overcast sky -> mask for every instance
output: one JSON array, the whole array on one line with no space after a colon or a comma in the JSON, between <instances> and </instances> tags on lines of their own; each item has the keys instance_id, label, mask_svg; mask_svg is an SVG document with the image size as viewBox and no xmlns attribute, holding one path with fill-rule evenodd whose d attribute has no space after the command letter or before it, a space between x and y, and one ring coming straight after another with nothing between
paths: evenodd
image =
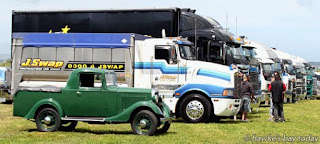
<instances>
[{"instance_id":1,"label":"overcast sky","mask_svg":"<svg viewBox=\"0 0 320 144\"><path fill-rule=\"evenodd\" d=\"M175 7L196 9L198 14L212 17L220 22L223 27L226 27L226 21L230 31L235 34L247 36L250 40L254 40L262 42L270 46L294 55L300 56L309 61L320 61L320 48L319 44L320 36L320 0L269 0L265 1L259 0L175 0L50 0L11 0L1 4L0 9L0 27L0 54L10 54L11 36L11 14L12 10L41 10L52 9L56 10L63 9L111 9L158 8L162 8ZM228 12L228 20L225 19ZM236 26L236 16L237 18L237 29Z\"/></svg>"}]
</instances>

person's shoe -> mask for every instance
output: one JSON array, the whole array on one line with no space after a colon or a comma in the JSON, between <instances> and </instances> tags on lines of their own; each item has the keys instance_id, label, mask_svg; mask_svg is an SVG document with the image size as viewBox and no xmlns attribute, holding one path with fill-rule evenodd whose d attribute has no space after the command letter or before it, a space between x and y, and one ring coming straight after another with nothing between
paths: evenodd
<instances>
[{"instance_id":1,"label":"person's shoe","mask_svg":"<svg viewBox=\"0 0 320 144\"><path fill-rule=\"evenodd\" d=\"M245 120L240 120L243 122L250 122L250 120L246 118Z\"/></svg>"}]
</instances>

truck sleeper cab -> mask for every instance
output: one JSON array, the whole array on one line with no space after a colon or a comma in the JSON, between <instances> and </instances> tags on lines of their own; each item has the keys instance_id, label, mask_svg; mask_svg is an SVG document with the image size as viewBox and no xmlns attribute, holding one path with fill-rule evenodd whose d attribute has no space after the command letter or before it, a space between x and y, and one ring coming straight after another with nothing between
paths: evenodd
<instances>
[{"instance_id":1,"label":"truck sleeper cab","mask_svg":"<svg viewBox=\"0 0 320 144\"><path fill-rule=\"evenodd\" d=\"M230 69L228 66L200 61L192 60L190 53L191 42L180 39L160 38L152 38L135 34L107 34L77 33L63 34L25 33L17 33L13 35L14 41L13 48L16 53L13 64L14 83L13 92L21 80L43 80L43 76L50 78L59 78L60 81L64 81L66 76L73 70L84 66L105 69L115 70L118 82L132 87L141 88L155 88L159 90L159 95L164 97L164 101L176 115L177 117L181 116L186 122L204 122L210 119L211 116L232 116L239 111L240 99L235 98L235 92L239 90L240 82L236 81L237 75L237 70ZM53 60L57 65L48 68L42 66L49 59ZM200 103L199 110L194 108L194 102ZM37 73L38 78L31 74ZM48 54L49 50L52 53Z\"/></svg>"},{"instance_id":2,"label":"truck sleeper cab","mask_svg":"<svg viewBox=\"0 0 320 144\"><path fill-rule=\"evenodd\" d=\"M50 86L45 85L41 87L19 87L19 91L15 95L14 112L14 116L18 116L35 120L38 130L41 131L48 132L58 130L71 130L75 128L78 121L88 122L93 124L116 123L131 123L132 130L135 134L146 135L153 135L157 130L160 125L165 125L159 131L165 132L169 129L171 121L170 112L169 108L163 103L161 101L157 92L150 89L142 89L117 87L117 82L115 73L111 71L107 71L99 69L78 69L72 72L66 86L62 88L58 87Z\"/></svg>"}]
</instances>

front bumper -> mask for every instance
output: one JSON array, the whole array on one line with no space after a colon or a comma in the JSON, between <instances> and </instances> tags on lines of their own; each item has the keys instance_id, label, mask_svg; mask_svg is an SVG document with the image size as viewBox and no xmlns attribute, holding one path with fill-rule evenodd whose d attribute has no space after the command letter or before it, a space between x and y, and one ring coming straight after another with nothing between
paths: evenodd
<instances>
[{"instance_id":1,"label":"front bumper","mask_svg":"<svg viewBox=\"0 0 320 144\"><path fill-rule=\"evenodd\" d=\"M169 117L165 118L160 118L160 121L162 124L168 121L170 124L172 121L173 117Z\"/></svg>"},{"instance_id":2,"label":"front bumper","mask_svg":"<svg viewBox=\"0 0 320 144\"><path fill-rule=\"evenodd\" d=\"M236 99L218 98L211 98L212 104L213 102L214 114L217 116L232 116L238 113L240 109L241 99Z\"/></svg>"}]
</instances>

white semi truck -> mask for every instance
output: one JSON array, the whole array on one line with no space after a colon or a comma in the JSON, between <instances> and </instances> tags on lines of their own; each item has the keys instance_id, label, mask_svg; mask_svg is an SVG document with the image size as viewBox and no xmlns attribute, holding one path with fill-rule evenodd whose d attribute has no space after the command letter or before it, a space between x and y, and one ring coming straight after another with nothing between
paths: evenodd
<instances>
[{"instance_id":1,"label":"white semi truck","mask_svg":"<svg viewBox=\"0 0 320 144\"><path fill-rule=\"evenodd\" d=\"M245 39L245 45L241 46L245 48L253 49L254 53L255 53L255 57L258 63L260 71L259 76L260 74L261 89L262 95L261 102L265 102L265 104L268 104L270 93L268 89L268 86L271 82L271 78L274 71L274 63L276 63L272 60L271 60L265 47L267 47L267 46L263 44L258 42Z\"/></svg>"},{"instance_id":2,"label":"white semi truck","mask_svg":"<svg viewBox=\"0 0 320 144\"><path fill-rule=\"evenodd\" d=\"M60 33L13 33L12 38L12 50L13 54L12 71L12 96L18 90L19 86L25 85L32 86L42 86L44 89L48 85L63 87L71 71L78 68L84 68L89 67L113 70L117 73L118 81L119 82L130 87L149 88L155 88L159 90L159 94L163 96L163 100L169 105L171 110L177 117L181 117L187 122L205 122L214 116L217 117L228 117L237 114L239 110L241 100L235 97L239 94L240 88L240 79L238 76L238 70L224 65L208 62L191 60L190 49L192 43L188 41L184 40L165 38L152 38L136 34L124 33L119 34L93 33L68 33L64 34Z\"/></svg>"},{"instance_id":3,"label":"white semi truck","mask_svg":"<svg viewBox=\"0 0 320 144\"><path fill-rule=\"evenodd\" d=\"M292 55L291 58L291 59L293 63L294 64L292 64L295 70L296 74L296 92L299 100L300 99L304 99L304 98L306 94L306 76L305 65L303 63L302 59Z\"/></svg>"},{"instance_id":4,"label":"white semi truck","mask_svg":"<svg viewBox=\"0 0 320 144\"><path fill-rule=\"evenodd\" d=\"M282 80L286 86L287 88L285 95L286 99L285 100L286 102L290 102L290 98L292 98L293 87L292 79L296 79L296 76L295 71L293 66L293 62L292 62L290 54L287 53L279 50L274 50L274 51L279 58L280 58L281 62L283 65L284 71L282 75Z\"/></svg>"}]
</instances>

